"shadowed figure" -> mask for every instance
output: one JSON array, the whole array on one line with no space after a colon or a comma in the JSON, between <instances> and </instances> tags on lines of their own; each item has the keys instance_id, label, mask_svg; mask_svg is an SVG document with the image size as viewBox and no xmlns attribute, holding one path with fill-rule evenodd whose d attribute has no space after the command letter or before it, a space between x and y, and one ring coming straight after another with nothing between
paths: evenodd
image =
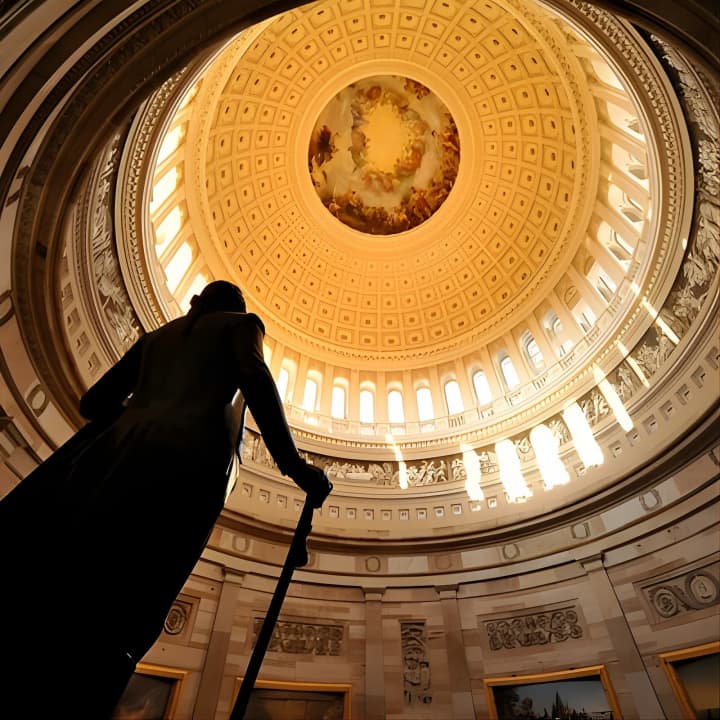
<instances>
[{"instance_id":1,"label":"shadowed figure","mask_svg":"<svg viewBox=\"0 0 720 720\"><path fill-rule=\"evenodd\" d=\"M229 403L240 389L279 470L309 494L315 508L321 506L331 487L323 472L302 460L293 441L273 379L263 357L263 326L257 315L246 313L241 290L230 283L216 280L195 297L187 315L143 336L81 399L80 411L90 422L0 502L0 640L7 672L0 673L0 716L12 719L68 717L98 720L109 717L136 664L158 637L169 609L200 556L223 505L236 444L227 421Z\"/></svg>"}]
</instances>

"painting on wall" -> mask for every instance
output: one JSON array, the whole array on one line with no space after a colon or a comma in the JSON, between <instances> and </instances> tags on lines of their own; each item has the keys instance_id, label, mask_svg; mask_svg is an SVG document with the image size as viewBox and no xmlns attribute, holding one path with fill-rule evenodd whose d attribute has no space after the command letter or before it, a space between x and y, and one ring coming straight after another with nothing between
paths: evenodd
<instances>
[{"instance_id":1,"label":"painting on wall","mask_svg":"<svg viewBox=\"0 0 720 720\"><path fill-rule=\"evenodd\" d=\"M593 666L565 671L519 676L488 678L485 682L490 720L598 720L620 720L619 706L604 666Z\"/></svg>"},{"instance_id":2,"label":"painting on wall","mask_svg":"<svg viewBox=\"0 0 720 720\"><path fill-rule=\"evenodd\" d=\"M351 720L351 686L344 684L291 682L256 680L243 720ZM239 690L243 678L237 678L235 686L235 698Z\"/></svg>"},{"instance_id":3,"label":"painting on wall","mask_svg":"<svg viewBox=\"0 0 720 720\"><path fill-rule=\"evenodd\" d=\"M180 693L182 682L188 672L162 666L140 663L133 674L112 715L112 720L173 720L177 703Z\"/></svg>"},{"instance_id":4,"label":"painting on wall","mask_svg":"<svg viewBox=\"0 0 720 720\"><path fill-rule=\"evenodd\" d=\"M660 660L683 712L684 718L700 720L720 720L720 647L720 640L700 646L659 654Z\"/></svg>"}]
</instances>

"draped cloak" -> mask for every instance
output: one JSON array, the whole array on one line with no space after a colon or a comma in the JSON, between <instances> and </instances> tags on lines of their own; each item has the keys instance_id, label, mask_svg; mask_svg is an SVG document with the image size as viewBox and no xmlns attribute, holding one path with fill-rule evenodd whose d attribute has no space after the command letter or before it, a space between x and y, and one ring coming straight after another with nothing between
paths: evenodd
<instances>
[{"instance_id":1,"label":"draped cloak","mask_svg":"<svg viewBox=\"0 0 720 720\"><path fill-rule=\"evenodd\" d=\"M59 710L58 717L101 718L108 709L102 704L121 691L133 668L161 633L168 610L197 562L223 505L234 445L226 426L226 408L239 389L280 471L291 476L304 461L300 458L288 427L274 381L263 357L263 324L254 314L215 312L194 318L184 317L142 337L81 399L80 411L90 422L0 501L0 647L13 670L0 673L0 716L28 718ZM27 695L27 714L11 715L2 709L17 713ZM42 687L44 696L32 692Z\"/></svg>"}]
</instances>

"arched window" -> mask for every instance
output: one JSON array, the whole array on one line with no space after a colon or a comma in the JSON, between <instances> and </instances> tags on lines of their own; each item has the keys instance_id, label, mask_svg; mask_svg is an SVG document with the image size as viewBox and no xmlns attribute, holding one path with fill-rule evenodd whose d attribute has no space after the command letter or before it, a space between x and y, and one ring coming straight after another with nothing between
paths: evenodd
<instances>
[{"instance_id":1,"label":"arched window","mask_svg":"<svg viewBox=\"0 0 720 720\"><path fill-rule=\"evenodd\" d=\"M182 225L183 217L181 210L179 206L175 206L167 215L155 229L156 254L160 256L179 232Z\"/></svg>"},{"instance_id":2,"label":"arched window","mask_svg":"<svg viewBox=\"0 0 720 720\"><path fill-rule=\"evenodd\" d=\"M444 386L444 391L449 415L455 415L463 412L464 408L459 383L455 380L448 380Z\"/></svg>"},{"instance_id":3,"label":"arched window","mask_svg":"<svg viewBox=\"0 0 720 720\"><path fill-rule=\"evenodd\" d=\"M418 414L419 420L422 422L434 419L434 411L431 390L427 387L423 386L417 388L416 395Z\"/></svg>"},{"instance_id":4,"label":"arched window","mask_svg":"<svg viewBox=\"0 0 720 720\"><path fill-rule=\"evenodd\" d=\"M337 382L333 385L331 397L331 416L336 419L346 419L346 413L347 393L344 385Z\"/></svg>"},{"instance_id":5,"label":"arched window","mask_svg":"<svg viewBox=\"0 0 720 720\"><path fill-rule=\"evenodd\" d=\"M478 370L473 374L472 379L473 385L479 405L485 405L492 402L492 395L486 375L482 370Z\"/></svg>"},{"instance_id":6,"label":"arched window","mask_svg":"<svg viewBox=\"0 0 720 720\"><path fill-rule=\"evenodd\" d=\"M318 381L312 377L307 377L306 379L303 398L302 408L310 413L315 411L318 397Z\"/></svg>"},{"instance_id":7,"label":"arched window","mask_svg":"<svg viewBox=\"0 0 720 720\"><path fill-rule=\"evenodd\" d=\"M520 380L511 358L507 355L504 355L500 361L500 368L506 385L508 389L512 390L520 384Z\"/></svg>"},{"instance_id":8,"label":"arched window","mask_svg":"<svg viewBox=\"0 0 720 720\"><path fill-rule=\"evenodd\" d=\"M284 366L279 370L278 378L276 383L279 395L282 401L286 403L289 384L290 376L288 369Z\"/></svg>"},{"instance_id":9,"label":"arched window","mask_svg":"<svg viewBox=\"0 0 720 720\"><path fill-rule=\"evenodd\" d=\"M522 350L530 364L531 368L536 371L541 370L544 366L544 358L540 349L534 337L530 331L526 329L521 336L521 342Z\"/></svg>"},{"instance_id":10,"label":"arched window","mask_svg":"<svg viewBox=\"0 0 720 720\"><path fill-rule=\"evenodd\" d=\"M393 389L388 392L387 400L388 414L389 423L398 424L404 423L404 411L402 394L399 390Z\"/></svg>"},{"instance_id":11,"label":"arched window","mask_svg":"<svg viewBox=\"0 0 720 720\"><path fill-rule=\"evenodd\" d=\"M374 423L374 396L373 391L367 388L360 389L359 400L360 423Z\"/></svg>"},{"instance_id":12,"label":"arched window","mask_svg":"<svg viewBox=\"0 0 720 720\"><path fill-rule=\"evenodd\" d=\"M192 249L187 242L183 242L179 248L165 267L165 274L168 288L172 293L176 290L186 272L190 266L193 259L193 254Z\"/></svg>"}]
</instances>

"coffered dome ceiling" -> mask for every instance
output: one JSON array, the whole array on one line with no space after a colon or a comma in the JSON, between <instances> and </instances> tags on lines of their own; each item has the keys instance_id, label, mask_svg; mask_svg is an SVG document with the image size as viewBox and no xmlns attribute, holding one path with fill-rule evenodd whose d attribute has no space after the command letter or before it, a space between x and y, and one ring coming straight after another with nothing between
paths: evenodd
<instances>
[{"instance_id":1,"label":"coffered dome ceiling","mask_svg":"<svg viewBox=\"0 0 720 720\"><path fill-rule=\"evenodd\" d=\"M189 216L199 248L213 275L235 278L250 294L255 306L289 342L311 345L366 365L439 356L479 343L485 344L517 322L517 313L532 309L554 286L585 235L598 182L599 159L598 118L585 71L572 48L580 43L567 26L527 3L400 3L390 9L379 3L322 3L287 14L227 47L205 73L189 120L185 179ZM393 140L410 128L397 111L399 105L443 147L459 152L459 164L449 180L445 201L431 213L422 179L397 177L395 169L411 161L412 140ZM381 200L364 207L359 185L372 195L372 156L362 168L352 163L352 123L369 131L364 149L371 157L385 136L398 147L385 146L386 173L376 172L375 183L403 184L416 195L394 212L396 221L426 213L426 221L396 232L372 231L368 216L384 207ZM325 169L315 161L313 173L308 172L308 148L317 141L315 128L332 104L347 106L336 127L328 128L342 166L330 178L336 212L328 211L312 188ZM374 102L375 120L366 127L358 105L345 96L354 88L382 89L382 78L395 78L395 86ZM449 117L429 124L420 105L434 99ZM429 94L413 108L401 88L415 82ZM337 219L354 190L358 206L354 223ZM424 153L422 172L431 164L428 140L417 138Z\"/></svg>"}]
</instances>

